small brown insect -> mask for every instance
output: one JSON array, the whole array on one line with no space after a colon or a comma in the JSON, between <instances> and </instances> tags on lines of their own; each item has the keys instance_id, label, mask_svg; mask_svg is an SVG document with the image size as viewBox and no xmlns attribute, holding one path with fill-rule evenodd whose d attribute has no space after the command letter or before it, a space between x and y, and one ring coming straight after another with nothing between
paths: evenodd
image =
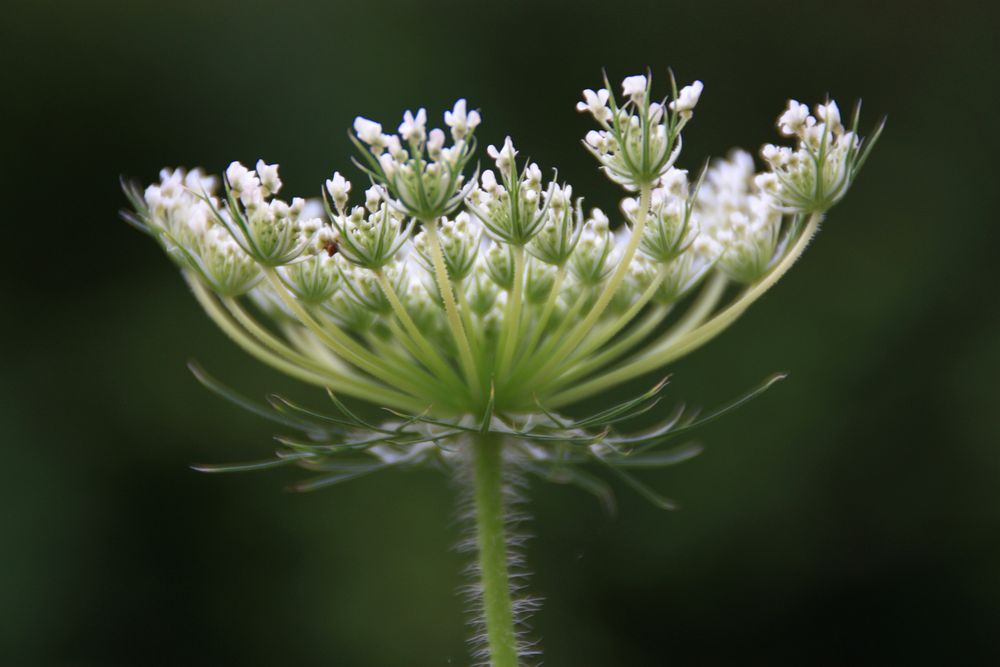
<instances>
[{"instance_id":1,"label":"small brown insect","mask_svg":"<svg viewBox=\"0 0 1000 667\"><path fill-rule=\"evenodd\" d=\"M338 244L336 240L330 240L325 244L324 248L330 257L334 256L338 249Z\"/></svg>"}]
</instances>

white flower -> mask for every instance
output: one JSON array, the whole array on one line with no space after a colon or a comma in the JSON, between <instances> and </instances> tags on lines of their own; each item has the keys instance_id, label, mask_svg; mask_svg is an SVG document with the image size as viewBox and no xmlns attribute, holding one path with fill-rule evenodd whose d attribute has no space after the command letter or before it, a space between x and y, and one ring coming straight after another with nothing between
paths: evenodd
<instances>
[{"instance_id":1,"label":"white flower","mask_svg":"<svg viewBox=\"0 0 1000 667\"><path fill-rule=\"evenodd\" d=\"M577 102L576 109L580 112L589 112L600 123L604 124L610 121L612 117L611 111L607 104L609 97L609 90L602 88L595 92L590 89L583 90L584 101Z\"/></svg>"},{"instance_id":2,"label":"white flower","mask_svg":"<svg viewBox=\"0 0 1000 667\"><path fill-rule=\"evenodd\" d=\"M607 177L630 191L637 191L643 186L654 187L655 183L676 161L681 147L680 132L690 119L703 87L699 80L686 88L670 106L672 113L667 114L664 105L647 99L653 81L645 75L629 76L622 82L622 89L630 101L613 113L602 103L610 97L604 89L598 92L584 91L585 100L576 105L579 110L592 112L602 127L598 130L591 130L585 135L584 146L600 163Z\"/></svg>"},{"instance_id":3,"label":"white flower","mask_svg":"<svg viewBox=\"0 0 1000 667\"><path fill-rule=\"evenodd\" d=\"M787 108L781 115L778 120L778 126L781 133L786 136L793 136L801 134L808 127L815 125L815 119L809 114L809 110L807 106L794 100L789 100Z\"/></svg>"},{"instance_id":4,"label":"white flower","mask_svg":"<svg viewBox=\"0 0 1000 667\"><path fill-rule=\"evenodd\" d=\"M382 127L379 123L372 121L360 116L355 118L353 127L358 139L370 146L373 152L377 154L384 150L386 143L386 138L382 133Z\"/></svg>"},{"instance_id":5,"label":"white flower","mask_svg":"<svg viewBox=\"0 0 1000 667\"><path fill-rule=\"evenodd\" d=\"M335 172L332 178L326 181L326 188L334 203L337 209L342 210L346 205L351 188L351 183L342 176L339 172Z\"/></svg>"},{"instance_id":6,"label":"white flower","mask_svg":"<svg viewBox=\"0 0 1000 667\"><path fill-rule=\"evenodd\" d=\"M402 143L397 135L390 135L392 136L387 136L385 141L388 153L393 159L399 162L405 162L410 156L403 146Z\"/></svg>"},{"instance_id":7,"label":"white flower","mask_svg":"<svg viewBox=\"0 0 1000 667\"><path fill-rule=\"evenodd\" d=\"M462 140L480 124L481 120L480 114L476 111L466 112L466 99L459 99L456 102L452 111L445 111L444 118L445 122L451 130L452 137L456 141Z\"/></svg>"},{"instance_id":8,"label":"white flower","mask_svg":"<svg viewBox=\"0 0 1000 667\"><path fill-rule=\"evenodd\" d=\"M773 173L763 173L755 175L754 180L755 186L762 192L772 196L779 194L780 186L777 176Z\"/></svg>"},{"instance_id":9,"label":"white flower","mask_svg":"<svg viewBox=\"0 0 1000 667\"><path fill-rule=\"evenodd\" d=\"M202 195L206 195L216 191L218 184L218 179L213 176L206 176L202 169L196 168L187 173L184 179L185 187L192 192Z\"/></svg>"},{"instance_id":10,"label":"white flower","mask_svg":"<svg viewBox=\"0 0 1000 667\"><path fill-rule=\"evenodd\" d=\"M651 102L649 106L649 118L650 122L655 124L660 123L663 117L663 106L659 103Z\"/></svg>"},{"instance_id":11,"label":"white flower","mask_svg":"<svg viewBox=\"0 0 1000 667\"><path fill-rule=\"evenodd\" d=\"M498 167L501 171L508 171L512 169L515 157L518 153L514 148L511 137L507 136L504 143L503 147L499 150L493 145L488 146L487 150L488 156L495 160Z\"/></svg>"},{"instance_id":12,"label":"white flower","mask_svg":"<svg viewBox=\"0 0 1000 667\"><path fill-rule=\"evenodd\" d=\"M682 88L676 100L670 102L669 108L685 117L690 117L699 100L704 87L700 80L696 80L691 84Z\"/></svg>"},{"instance_id":13,"label":"white flower","mask_svg":"<svg viewBox=\"0 0 1000 667\"><path fill-rule=\"evenodd\" d=\"M365 206L369 211L373 213L377 211L383 198L382 189L378 186L374 185L366 190L365 193L366 199Z\"/></svg>"},{"instance_id":14,"label":"white flower","mask_svg":"<svg viewBox=\"0 0 1000 667\"><path fill-rule=\"evenodd\" d=\"M768 171L757 174L753 157L741 151L713 164L699 180L676 168L683 130L704 91L701 81L692 81L665 102L656 101L649 74L611 85L584 91L575 107L596 119L582 144L612 181L622 185L621 212L584 214L581 196L567 185L548 181L543 168L519 155L510 136L482 153L489 166L473 177L473 133L481 118L460 98L445 114L441 129L430 127L425 109L412 106L387 134L378 122L357 116L350 134L371 187L357 194L342 172L329 172L319 202L275 197L282 185L278 166L255 160L255 170L234 161L217 184L198 170L165 169L154 186L127 189L136 211L128 220L153 237L193 284L225 298L248 298L261 308L216 312L249 350L333 391L420 415L431 404L434 419L460 419L492 409L516 418L507 425L527 434L547 422L535 412L538 404L558 408L613 388L611 382L650 372L717 333L779 276L806 246L822 215L845 194L865 158L870 141L862 142L833 101L810 107L793 100L781 113L779 128L793 140L761 150ZM713 277L696 313L678 312L705 276ZM274 322L253 323L260 314L276 316Z\"/></svg>"},{"instance_id":15,"label":"white flower","mask_svg":"<svg viewBox=\"0 0 1000 667\"><path fill-rule=\"evenodd\" d=\"M264 190L263 195L266 197L278 193L283 185L278 175L278 164L267 165L263 160L259 159L256 164L256 170L262 186Z\"/></svg>"},{"instance_id":16,"label":"white flower","mask_svg":"<svg viewBox=\"0 0 1000 667\"><path fill-rule=\"evenodd\" d=\"M844 130L838 105L835 101L826 102L828 103L816 105L815 110L816 116L819 120L827 125L834 134L841 134Z\"/></svg>"},{"instance_id":17,"label":"white flower","mask_svg":"<svg viewBox=\"0 0 1000 667\"><path fill-rule=\"evenodd\" d=\"M379 156L378 161L381 168L386 177L390 179L393 179L399 169L399 162L390 154L384 153Z\"/></svg>"},{"instance_id":18,"label":"white flower","mask_svg":"<svg viewBox=\"0 0 1000 667\"><path fill-rule=\"evenodd\" d=\"M537 192L541 189L542 173L540 168L537 163L531 163L525 171L524 180L524 185L525 187Z\"/></svg>"},{"instance_id":19,"label":"white flower","mask_svg":"<svg viewBox=\"0 0 1000 667\"><path fill-rule=\"evenodd\" d=\"M838 105L833 100L816 106L816 117L811 116L807 106L792 99L778 119L780 133L797 138L796 147L765 145L760 153L770 167L774 178L762 179L761 187L769 192L783 211L811 213L828 210L843 197L864 162L872 144L882 131L880 126L862 149L862 139L853 132L844 130Z\"/></svg>"},{"instance_id":20,"label":"white flower","mask_svg":"<svg viewBox=\"0 0 1000 667\"><path fill-rule=\"evenodd\" d=\"M429 137L427 143L427 151L429 156L433 159L438 159L441 155L445 140L445 135L442 130L435 128L429 133Z\"/></svg>"},{"instance_id":21,"label":"white flower","mask_svg":"<svg viewBox=\"0 0 1000 667\"><path fill-rule=\"evenodd\" d=\"M498 185L495 175L492 170L487 169L482 172L481 177L481 182L483 190L489 193L493 193L497 189Z\"/></svg>"},{"instance_id":22,"label":"white flower","mask_svg":"<svg viewBox=\"0 0 1000 667\"><path fill-rule=\"evenodd\" d=\"M234 161L228 167L226 171L226 179L230 187L236 194L249 193L259 189L260 183L255 173L249 170L238 161Z\"/></svg>"},{"instance_id":23,"label":"white flower","mask_svg":"<svg viewBox=\"0 0 1000 667\"><path fill-rule=\"evenodd\" d=\"M399 134L403 140L416 144L424 140L426 133L426 109L420 108L415 116L408 109L404 114L404 119L398 129Z\"/></svg>"},{"instance_id":24,"label":"white flower","mask_svg":"<svg viewBox=\"0 0 1000 667\"><path fill-rule=\"evenodd\" d=\"M677 197L686 197L688 188L688 171L681 169L671 168L660 178L659 188L667 194Z\"/></svg>"},{"instance_id":25,"label":"white flower","mask_svg":"<svg viewBox=\"0 0 1000 667\"><path fill-rule=\"evenodd\" d=\"M622 83L623 94L631 99L633 103L638 105L644 100L647 86L647 78L643 75L634 75L625 78Z\"/></svg>"}]
</instances>

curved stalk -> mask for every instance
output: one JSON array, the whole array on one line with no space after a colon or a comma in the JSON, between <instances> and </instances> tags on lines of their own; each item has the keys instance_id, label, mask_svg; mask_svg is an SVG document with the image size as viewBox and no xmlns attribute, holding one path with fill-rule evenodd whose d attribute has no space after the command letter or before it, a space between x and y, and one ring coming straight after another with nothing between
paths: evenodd
<instances>
[{"instance_id":1,"label":"curved stalk","mask_svg":"<svg viewBox=\"0 0 1000 667\"><path fill-rule=\"evenodd\" d=\"M441 379L446 385L461 384L460 380L453 370L444 360L439 353L429 342L416 325L402 303L394 287L385 275L384 270L380 269L374 272L379 285L389 302L396 316L400 321L409 337L421 352L422 356L416 358L432 367L437 372L441 374Z\"/></svg>"},{"instance_id":2,"label":"curved stalk","mask_svg":"<svg viewBox=\"0 0 1000 667\"><path fill-rule=\"evenodd\" d=\"M520 364L518 369L526 374L518 373L511 378L511 384L518 385L524 385L530 378L534 379L538 375L536 371L552 353L567 334L570 328L589 297L587 290L582 290L569 310L546 340L540 343L534 354L525 357L524 361Z\"/></svg>"},{"instance_id":3,"label":"curved stalk","mask_svg":"<svg viewBox=\"0 0 1000 667\"><path fill-rule=\"evenodd\" d=\"M298 322L290 323L282 325L282 332L293 348L303 355L320 360L341 373L349 375L354 373L354 369L340 358L327 346L317 339L315 335Z\"/></svg>"},{"instance_id":4,"label":"curved stalk","mask_svg":"<svg viewBox=\"0 0 1000 667\"><path fill-rule=\"evenodd\" d=\"M208 315L221 330L243 350L263 363L300 380L318 387L332 388L341 393L364 400L377 402L403 410L420 411L426 408L412 398L389 389L380 387L369 382L353 382L348 378L334 376L327 372L322 373L296 365L268 349L243 329L215 299L202 283L196 279L185 276L196 299Z\"/></svg>"},{"instance_id":5,"label":"curved stalk","mask_svg":"<svg viewBox=\"0 0 1000 667\"><path fill-rule=\"evenodd\" d=\"M474 393L478 394L478 379L476 369L467 335L460 318L438 235L436 221L422 221L429 241L436 280L444 302L449 326L455 339L463 369Z\"/></svg>"},{"instance_id":6,"label":"curved stalk","mask_svg":"<svg viewBox=\"0 0 1000 667\"><path fill-rule=\"evenodd\" d=\"M218 297L221 302L237 322L253 337L277 355L298 365L321 374L327 374L355 384L367 384L368 380L358 375L338 357L326 348L330 355L320 357L303 354L292 339L284 340L259 323L236 298Z\"/></svg>"},{"instance_id":7,"label":"curved stalk","mask_svg":"<svg viewBox=\"0 0 1000 667\"><path fill-rule=\"evenodd\" d=\"M619 339L614 341L598 353L585 359L576 360L577 365L571 367L555 381L564 385L597 369L627 353L653 332L671 310L671 306L664 306L660 305L647 314L639 323Z\"/></svg>"},{"instance_id":8,"label":"curved stalk","mask_svg":"<svg viewBox=\"0 0 1000 667\"><path fill-rule=\"evenodd\" d=\"M597 300L582 322L577 325L574 332L569 337L538 370L534 377L542 376L554 366L561 363L576 347L596 323L605 310L624 279L633 258L638 249L647 220L652 188L651 184L645 184L640 187L639 208L631 235L614 273L605 286Z\"/></svg>"},{"instance_id":9,"label":"curved stalk","mask_svg":"<svg viewBox=\"0 0 1000 667\"><path fill-rule=\"evenodd\" d=\"M479 342L480 334L473 322L471 310L464 287L461 283L457 283L456 288L457 302L460 307L460 313L470 344L471 349L478 368L485 365L481 355L481 351Z\"/></svg>"},{"instance_id":10,"label":"curved stalk","mask_svg":"<svg viewBox=\"0 0 1000 667\"><path fill-rule=\"evenodd\" d=\"M523 292L524 286L525 252L523 246L515 246L513 250L514 258L514 283L511 298L507 305L507 313L504 319L500 355L497 365L497 378L505 379L519 335Z\"/></svg>"},{"instance_id":11,"label":"curved stalk","mask_svg":"<svg viewBox=\"0 0 1000 667\"><path fill-rule=\"evenodd\" d=\"M655 278L641 295L639 299L635 302L619 317L596 333L591 339L587 340L572 354L565 365L569 367L577 361L594 351L603 344L611 339L632 321L653 297L666 275L666 267L662 267Z\"/></svg>"},{"instance_id":12,"label":"curved stalk","mask_svg":"<svg viewBox=\"0 0 1000 667\"><path fill-rule=\"evenodd\" d=\"M267 278L281 299L303 324L325 344L341 357L384 382L393 384L416 396L420 395L423 390L419 384L404 380L398 373L383 365L379 359L363 348L337 327L331 326L329 330L323 328L289 292L274 269L265 269Z\"/></svg>"},{"instance_id":13,"label":"curved stalk","mask_svg":"<svg viewBox=\"0 0 1000 667\"><path fill-rule=\"evenodd\" d=\"M542 310L541 314L532 331L527 343L524 345L521 359L528 359L534 352L539 339L547 326L557 300L560 289L565 279L568 267L564 264L559 266L551 288ZM520 370L520 363L515 371Z\"/></svg>"},{"instance_id":14,"label":"curved stalk","mask_svg":"<svg viewBox=\"0 0 1000 667\"><path fill-rule=\"evenodd\" d=\"M717 272L699 294L682 318L663 334L653 347L657 349L671 344L676 340L704 322L705 318L713 311L722 295L729 280L723 273Z\"/></svg>"},{"instance_id":15,"label":"curved stalk","mask_svg":"<svg viewBox=\"0 0 1000 667\"><path fill-rule=\"evenodd\" d=\"M709 341L730 325L754 302L759 298L787 272L803 252L817 229L823 217L823 213L814 213L792 248L763 279L746 290L741 297L706 322L678 337L672 337L633 361L615 370L556 395L548 402L553 409L592 395L608 387L639 376L690 352Z\"/></svg>"}]
</instances>

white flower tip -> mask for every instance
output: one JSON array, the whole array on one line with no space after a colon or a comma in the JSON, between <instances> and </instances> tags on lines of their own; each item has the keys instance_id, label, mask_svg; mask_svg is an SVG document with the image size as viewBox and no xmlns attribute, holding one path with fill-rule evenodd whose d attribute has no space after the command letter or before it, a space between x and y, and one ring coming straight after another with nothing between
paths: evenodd
<instances>
[{"instance_id":1,"label":"white flower tip","mask_svg":"<svg viewBox=\"0 0 1000 667\"><path fill-rule=\"evenodd\" d=\"M226 170L226 178L231 187L235 187L248 172L247 168L242 165L239 161L232 161Z\"/></svg>"},{"instance_id":2,"label":"white flower tip","mask_svg":"<svg viewBox=\"0 0 1000 667\"><path fill-rule=\"evenodd\" d=\"M642 98L645 94L647 86L647 77L644 75L633 75L625 78L622 83L623 94L631 98L636 101Z\"/></svg>"},{"instance_id":3,"label":"white flower tip","mask_svg":"<svg viewBox=\"0 0 1000 667\"><path fill-rule=\"evenodd\" d=\"M352 186L350 182L342 176L339 172L335 172L331 178L327 180L325 184L328 192L338 208L343 208L347 201Z\"/></svg>"},{"instance_id":4,"label":"white flower tip","mask_svg":"<svg viewBox=\"0 0 1000 667\"><path fill-rule=\"evenodd\" d=\"M686 115L690 115L691 111L696 107L704 88L703 84L699 79L682 88L679 92L677 98L669 104L669 108L673 111Z\"/></svg>"},{"instance_id":5,"label":"white flower tip","mask_svg":"<svg viewBox=\"0 0 1000 667\"><path fill-rule=\"evenodd\" d=\"M353 126L356 134L361 141L370 145L376 144L382 139L382 126L378 123L360 116L355 118Z\"/></svg>"},{"instance_id":6,"label":"white flower tip","mask_svg":"<svg viewBox=\"0 0 1000 667\"><path fill-rule=\"evenodd\" d=\"M278 164L269 165L260 158L255 165L256 171L261 183L267 192L266 194L275 194L281 190L282 182L278 175Z\"/></svg>"}]
</instances>

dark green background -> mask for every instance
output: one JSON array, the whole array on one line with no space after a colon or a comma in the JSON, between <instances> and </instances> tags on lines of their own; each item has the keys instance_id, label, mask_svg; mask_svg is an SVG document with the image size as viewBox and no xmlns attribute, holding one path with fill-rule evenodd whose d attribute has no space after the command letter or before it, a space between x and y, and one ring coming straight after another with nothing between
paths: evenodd
<instances>
[{"instance_id":1,"label":"dark green background","mask_svg":"<svg viewBox=\"0 0 1000 667\"><path fill-rule=\"evenodd\" d=\"M452 505L456 489L437 473L388 474L308 496L281 491L296 472L209 478L189 471L189 462L250 459L268 452L271 427L208 395L189 375L184 362L195 357L227 382L256 395L276 389L322 405L322 397L268 371L241 354L212 327L155 246L117 220L120 172L149 182L162 164L203 165L218 172L232 159L279 161L289 193L312 195L333 169L350 170L346 130L358 112L393 126L404 107L427 106L434 119L460 95L484 111L483 145L510 135L545 168L555 166L592 204L614 209L617 193L578 144L590 123L573 109L582 88L598 85L602 65L616 80L650 65L661 83L669 65L683 82L700 77L707 84L680 165L696 169L706 156L775 139L773 121L786 99L865 98L865 127L888 113L888 130L853 192L832 213L804 260L735 327L676 366L668 397L708 406L732 397L777 369L791 377L747 408L701 433L708 451L690 464L644 477L683 505L665 515L622 489L618 517L604 517L594 499L571 488L533 485L533 589L548 599L535 621L549 667L696 665L986 665L1000 660L1000 309L997 302L997 17L964 3L778 2L453 3L55 2L7 2L1 21L4 357L0 377L0 665L331 665L381 667L467 664Z\"/></svg>"}]
</instances>

